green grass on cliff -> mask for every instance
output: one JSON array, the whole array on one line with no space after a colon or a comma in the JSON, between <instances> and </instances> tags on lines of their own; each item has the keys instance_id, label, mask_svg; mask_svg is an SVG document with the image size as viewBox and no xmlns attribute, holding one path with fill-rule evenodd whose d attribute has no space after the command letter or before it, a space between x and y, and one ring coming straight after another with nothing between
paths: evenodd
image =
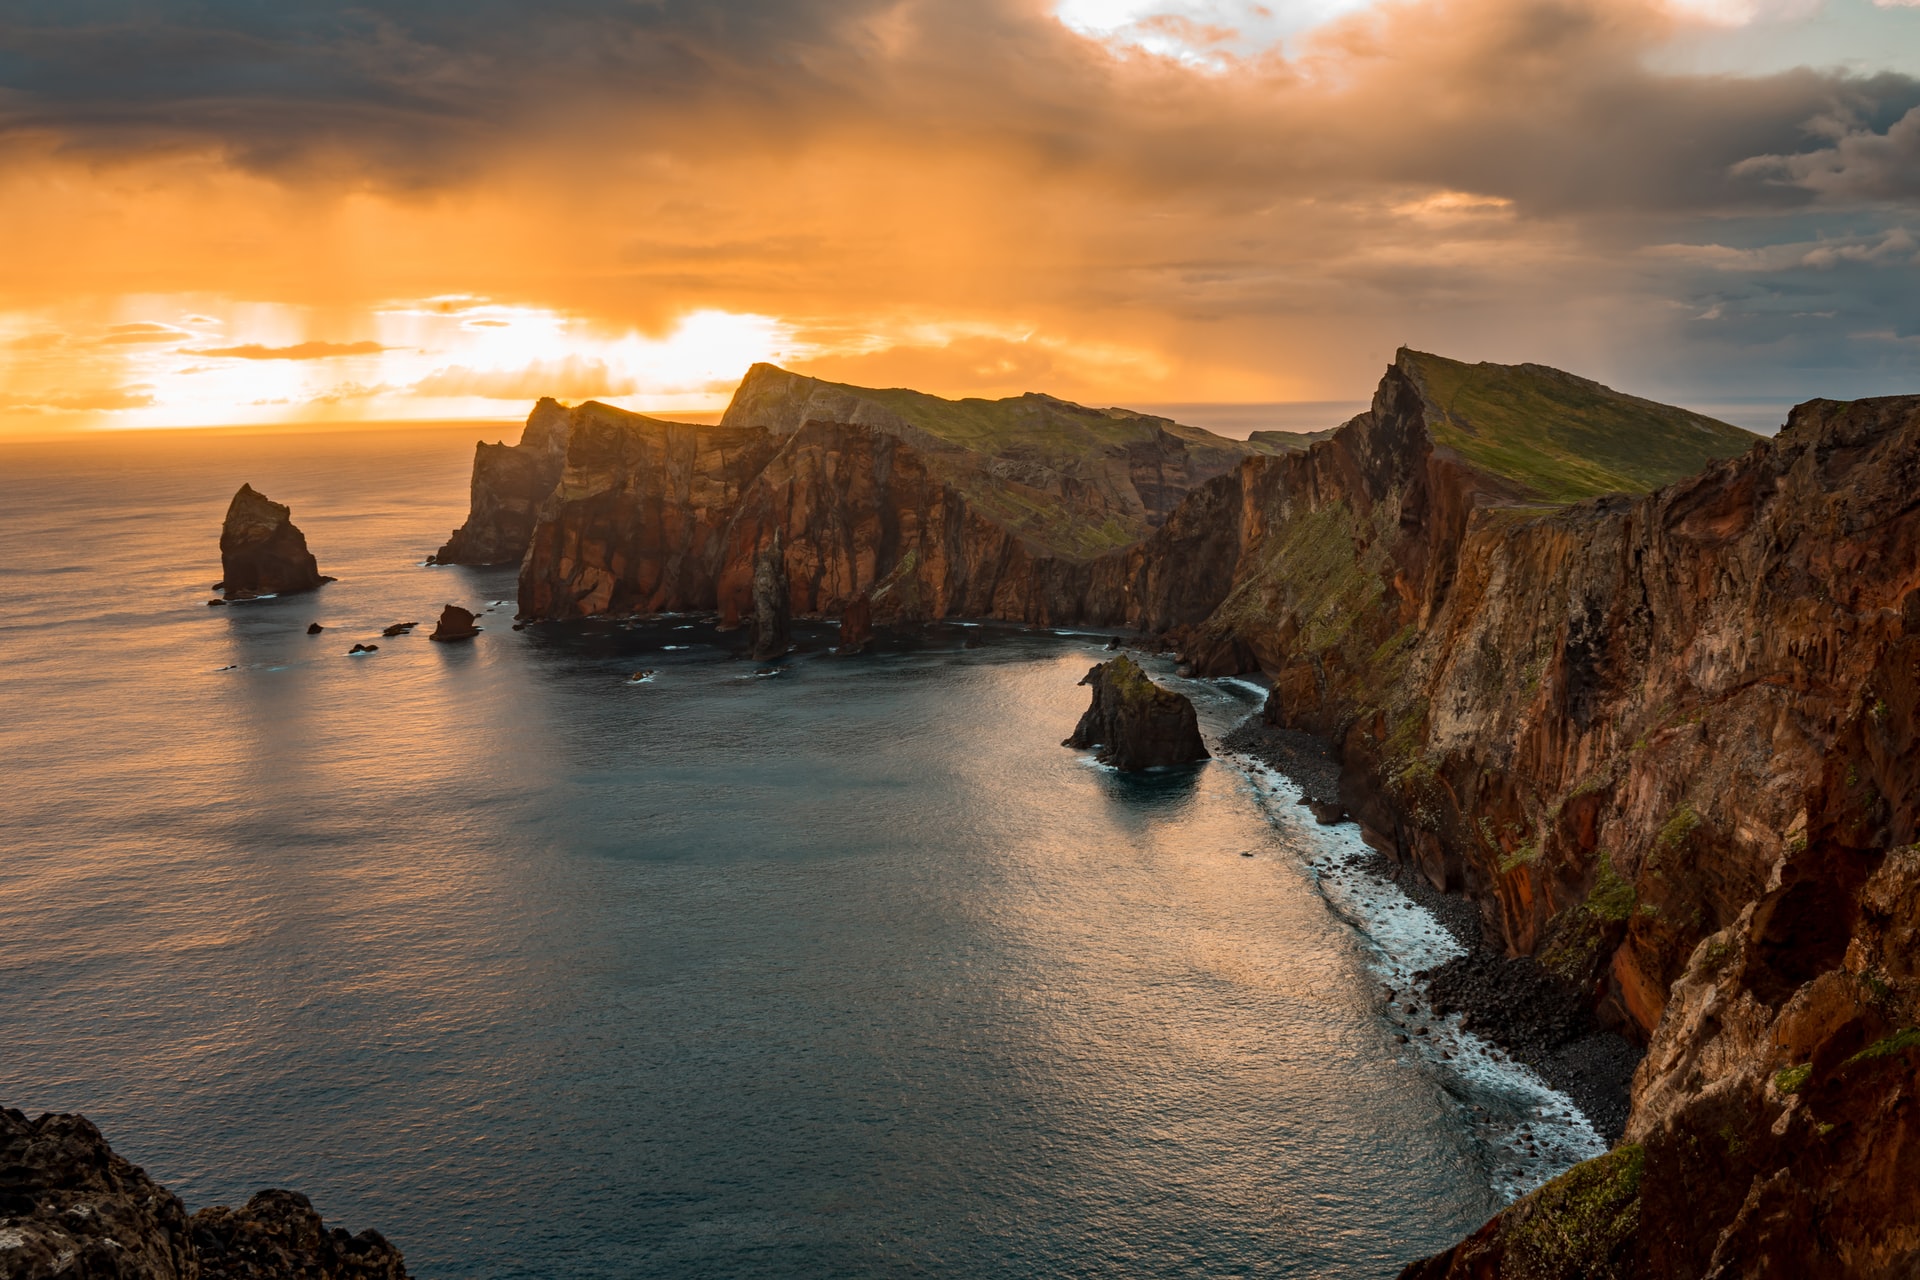
<instances>
[{"instance_id":1,"label":"green grass on cliff","mask_svg":"<svg viewBox=\"0 0 1920 1280\"><path fill-rule=\"evenodd\" d=\"M1737 427L1694 412L1618 392L1595 382L1540 365L1469 364L1402 348L1395 363L1417 384L1429 406L1429 428L1435 440L1481 470L1515 481L1539 499L1560 504L1612 492L1647 492L1699 471L1708 461L1742 454L1761 437Z\"/></svg>"}]
</instances>

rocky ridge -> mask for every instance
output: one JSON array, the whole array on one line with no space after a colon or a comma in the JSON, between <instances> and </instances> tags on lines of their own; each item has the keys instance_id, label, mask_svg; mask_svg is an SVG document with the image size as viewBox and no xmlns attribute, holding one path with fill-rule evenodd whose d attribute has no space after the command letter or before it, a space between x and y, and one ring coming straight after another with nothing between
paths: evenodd
<instances>
[{"instance_id":1,"label":"rocky ridge","mask_svg":"<svg viewBox=\"0 0 1920 1280\"><path fill-rule=\"evenodd\" d=\"M260 1192L239 1209L215 1206L189 1216L179 1199L110 1148L100 1133L83 1115L47 1114L31 1120L18 1110L0 1107L0 1275L9 1280L289 1280L406 1280L402 1255L376 1231L328 1230L305 1196L279 1189Z\"/></svg>"}]
</instances>

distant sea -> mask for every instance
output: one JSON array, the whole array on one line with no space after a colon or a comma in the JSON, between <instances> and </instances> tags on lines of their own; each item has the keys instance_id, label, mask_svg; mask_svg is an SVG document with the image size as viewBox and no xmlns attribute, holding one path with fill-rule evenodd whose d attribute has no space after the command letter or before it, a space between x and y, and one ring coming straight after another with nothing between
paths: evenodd
<instances>
[{"instance_id":1,"label":"distant sea","mask_svg":"<svg viewBox=\"0 0 1920 1280\"><path fill-rule=\"evenodd\" d=\"M1401 1045L1383 1016L1383 984L1447 954L1447 939L1391 887L1343 873L1354 835L1313 825L1284 779L1229 761L1128 779L1065 747L1103 638L949 626L867 658L838 659L823 628L773 677L733 655L739 641L694 618L511 629L514 571L420 567L463 515L473 431L384 429L299 435L155 434L0 447L0 1010L0 1105L87 1113L113 1144L195 1208L277 1185L305 1191L332 1224L382 1230L421 1277L1381 1276L1471 1230L1511 1194L1594 1148L1561 1100L1454 1037ZM289 504L334 583L310 595L209 609L222 511L242 480ZM1253 685L1179 680L1155 671L1193 696L1214 739L1259 704ZM430 644L425 633L445 601L481 610L484 633L465 646ZM381 639L383 625L418 620L415 635Z\"/></svg>"}]
</instances>

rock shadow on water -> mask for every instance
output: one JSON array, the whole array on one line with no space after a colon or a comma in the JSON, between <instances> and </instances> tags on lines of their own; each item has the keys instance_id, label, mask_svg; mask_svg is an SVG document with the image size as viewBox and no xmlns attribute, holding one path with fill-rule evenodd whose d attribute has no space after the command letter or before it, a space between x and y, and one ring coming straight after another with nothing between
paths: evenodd
<instances>
[{"instance_id":1,"label":"rock shadow on water","mask_svg":"<svg viewBox=\"0 0 1920 1280\"><path fill-rule=\"evenodd\" d=\"M1125 771L1090 760L1103 795L1131 808L1146 810L1174 808L1190 803L1198 793L1202 774L1208 762L1202 761L1131 771Z\"/></svg>"}]
</instances>

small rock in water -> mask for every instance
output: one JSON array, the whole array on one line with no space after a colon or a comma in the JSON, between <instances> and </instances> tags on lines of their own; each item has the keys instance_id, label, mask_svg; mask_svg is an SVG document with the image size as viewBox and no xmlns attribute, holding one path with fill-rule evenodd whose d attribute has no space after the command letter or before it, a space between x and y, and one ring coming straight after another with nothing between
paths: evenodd
<instances>
[{"instance_id":1,"label":"small rock in water","mask_svg":"<svg viewBox=\"0 0 1920 1280\"><path fill-rule=\"evenodd\" d=\"M319 634L324 631L323 625L317 622L312 622L306 630L306 634L310 635Z\"/></svg>"},{"instance_id":2,"label":"small rock in water","mask_svg":"<svg viewBox=\"0 0 1920 1280\"><path fill-rule=\"evenodd\" d=\"M1116 636L1110 638L1107 644L1104 646L1107 651L1118 651L1123 647L1120 638Z\"/></svg>"},{"instance_id":3,"label":"small rock in water","mask_svg":"<svg viewBox=\"0 0 1920 1280\"><path fill-rule=\"evenodd\" d=\"M223 599L209 599L206 604L210 607L217 607L226 605L228 602Z\"/></svg>"},{"instance_id":4,"label":"small rock in water","mask_svg":"<svg viewBox=\"0 0 1920 1280\"><path fill-rule=\"evenodd\" d=\"M383 629L382 636L387 637L394 637L407 634L414 628L418 626L418 622L404 622L392 624Z\"/></svg>"},{"instance_id":5,"label":"small rock in water","mask_svg":"<svg viewBox=\"0 0 1920 1280\"><path fill-rule=\"evenodd\" d=\"M633 673L628 678L629 683L638 683L646 681L655 675L655 669L644 669Z\"/></svg>"},{"instance_id":6,"label":"small rock in water","mask_svg":"<svg viewBox=\"0 0 1920 1280\"><path fill-rule=\"evenodd\" d=\"M457 605L447 604L430 637L433 641L449 642L471 639L480 632L475 624L477 615Z\"/></svg>"},{"instance_id":7,"label":"small rock in water","mask_svg":"<svg viewBox=\"0 0 1920 1280\"><path fill-rule=\"evenodd\" d=\"M348 651L348 656L376 652L380 646L373 644L367 644L355 643Z\"/></svg>"},{"instance_id":8,"label":"small rock in water","mask_svg":"<svg viewBox=\"0 0 1920 1280\"><path fill-rule=\"evenodd\" d=\"M1242 851L1240 856L1247 858L1251 858L1255 856L1254 852L1250 851Z\"/></svg>"}]
</instances>

